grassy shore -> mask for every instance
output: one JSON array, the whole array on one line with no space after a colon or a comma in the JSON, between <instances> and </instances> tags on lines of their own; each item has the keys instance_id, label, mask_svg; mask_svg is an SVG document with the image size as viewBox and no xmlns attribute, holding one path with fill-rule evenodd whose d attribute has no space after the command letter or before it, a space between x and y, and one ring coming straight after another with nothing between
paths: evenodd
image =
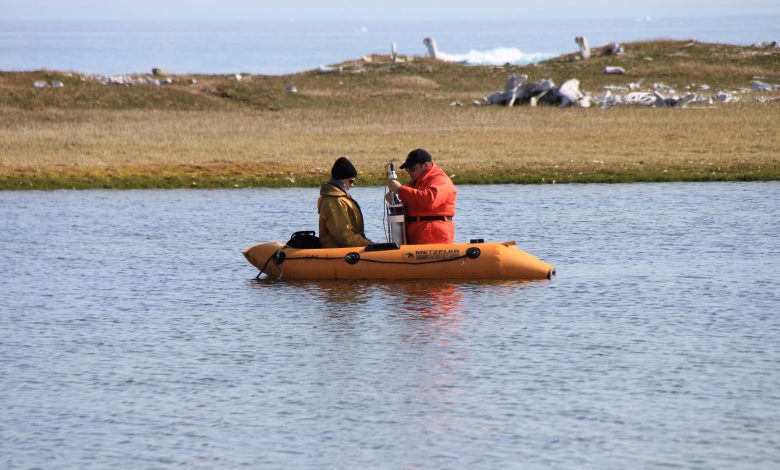
<instances>
[{"instance_id":1,"label":"grassy shore","mask_svg":"<svg viewBox=\"0 0 780 470\"><path fill-rule=\"evenodd\" d=\"M588 109L475 107L468 104L500 89L509 73L525 73L533 80L550 77L558 83L570 78L580 78L582 90L599 94L605 85L622 85L644 78L647 83L663 82L683 93L686 85L708 84L713 90L749 88L755 76L768 83L780 83L780 52L776 50L690 42L659 41L627 44L627 55L607 58L598 51L585 63L566 55L534 66L474 67L416 58L410 63L390 64L387 57L373 56L373 62L346 61L343 74L319 75L314 71L284 76L244 76L240 81L231 76L173 76L171 86L108 86L71 72L0 72L0 189L298 186L314 186L325 180L334 158L345 154L358 166L360 184L380 184L387 161L401 161L411 148L426 147L457 183L533 183L744 180L780 180L780 101L754 102L758 96L777 97L780 91L741 93L742 103L672 109L620 106L607 109ZM33 89L35 80L62 80L64 88ZM603 74L604 65L624 66L628 74L619 77ZM294 83L300 92L292 95L284 89ZM449 106L456 100L465 106Z\"/></svg>"}]
</instances>

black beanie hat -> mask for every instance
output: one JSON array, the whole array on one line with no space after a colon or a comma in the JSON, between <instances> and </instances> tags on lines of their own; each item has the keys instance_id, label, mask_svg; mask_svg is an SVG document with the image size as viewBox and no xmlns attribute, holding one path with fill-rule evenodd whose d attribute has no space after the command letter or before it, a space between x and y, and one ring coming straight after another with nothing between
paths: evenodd
<instances>
[{"instance_id":1,"label":"black beanie hat","mask_svg":"<svg viewBox=\"0 0 780 470\"><path fill-rule=\"evenodd\" d=\"M333 179L345 179L354 178L358 175L356 169L354 166L347 158L342 156L337 159L334 164L331 170L331 175Z\"/></svg>"},{"instance_id":2,"label":"black beanie hat","mask_svg":"<svg viewBox=\"0 0 780 470\"><path fill-rule=\"evenodd\" d=\"M400 168L403 169L411 168L416 164L420 163L420 164L432 161L432 157L426 150L422 149L415 149L409 153L405 161Z\"/></svg>"}]
</instances>

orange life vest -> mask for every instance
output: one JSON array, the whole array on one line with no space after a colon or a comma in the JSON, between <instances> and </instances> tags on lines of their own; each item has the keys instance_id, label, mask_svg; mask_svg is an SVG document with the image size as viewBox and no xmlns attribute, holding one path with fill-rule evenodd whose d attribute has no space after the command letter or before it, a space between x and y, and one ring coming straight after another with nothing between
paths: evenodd
<instances>
[{"instance_id":1,"label":"orange life vest","mask_svg":"<svg viewBox=\"0 0 780 470\"><path fill-rule=\"evenodd\" d=\"M406 228L407 244L453 243L455 228L453 220L455 213L457 192L451 180L444 171L432 162L431 167L409 186L403 186L399 188L398 193L405 206L407 219Z\"/></svg>"}]
</instances>

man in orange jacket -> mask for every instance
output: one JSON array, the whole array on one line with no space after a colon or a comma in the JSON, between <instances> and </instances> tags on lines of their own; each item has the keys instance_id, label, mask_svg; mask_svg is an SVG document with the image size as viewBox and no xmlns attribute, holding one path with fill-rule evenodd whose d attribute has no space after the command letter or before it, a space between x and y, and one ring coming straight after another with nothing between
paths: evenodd
<instances>
[{"instance_id":1,"label":"man in orange jacket","mask_svg":"<svg viewBox=\"0 0 780 470\"><path fill-rule=\"evenodd\" d=\"M388 180L388 187L391 193L398 194L405 206L406 222L406 243L412 244L453 243L455 228L453 220L455 214L456 198L457 192L451 180L442 169L432 162L431 156L425 149L415 149L409 153L405 161L400 168L406 170L410 176L410 180L407 186L402 185L396 180Z\"/></svg>"}]
</instances>

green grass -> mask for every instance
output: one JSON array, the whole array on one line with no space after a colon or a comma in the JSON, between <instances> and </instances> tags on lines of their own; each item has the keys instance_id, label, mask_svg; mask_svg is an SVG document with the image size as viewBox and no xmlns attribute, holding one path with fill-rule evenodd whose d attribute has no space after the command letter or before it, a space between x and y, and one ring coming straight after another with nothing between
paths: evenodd
<instances>
[{"instance_id":1,"label":"green grass","mask_svg":"<svg viewBox=\"0 0 780 470\"><path fill-rule=\"evenodd\" d=\"M0 190L103 189L189 188L198 189L263 187L316 187L327 180L327 175L286 173L276 174L246 164L239 172L234 168L204 167L179 165L153 168L129 167L96 169L92 168L71 168L63 170L35 168L9 173L0 172ZM645 170L622 172L607 170L590 170L576 171L541 169L519 172L475 172L453 176L455 184L555 184L578 183L691 182L714 181L767 181L780 180L780 168L757 169L724 168L708 170L671 169L666 170L650 167ZM384 178L377 174L362 175L359 184L363 186L384 185Z\"/></svg>"}]
</instances>

